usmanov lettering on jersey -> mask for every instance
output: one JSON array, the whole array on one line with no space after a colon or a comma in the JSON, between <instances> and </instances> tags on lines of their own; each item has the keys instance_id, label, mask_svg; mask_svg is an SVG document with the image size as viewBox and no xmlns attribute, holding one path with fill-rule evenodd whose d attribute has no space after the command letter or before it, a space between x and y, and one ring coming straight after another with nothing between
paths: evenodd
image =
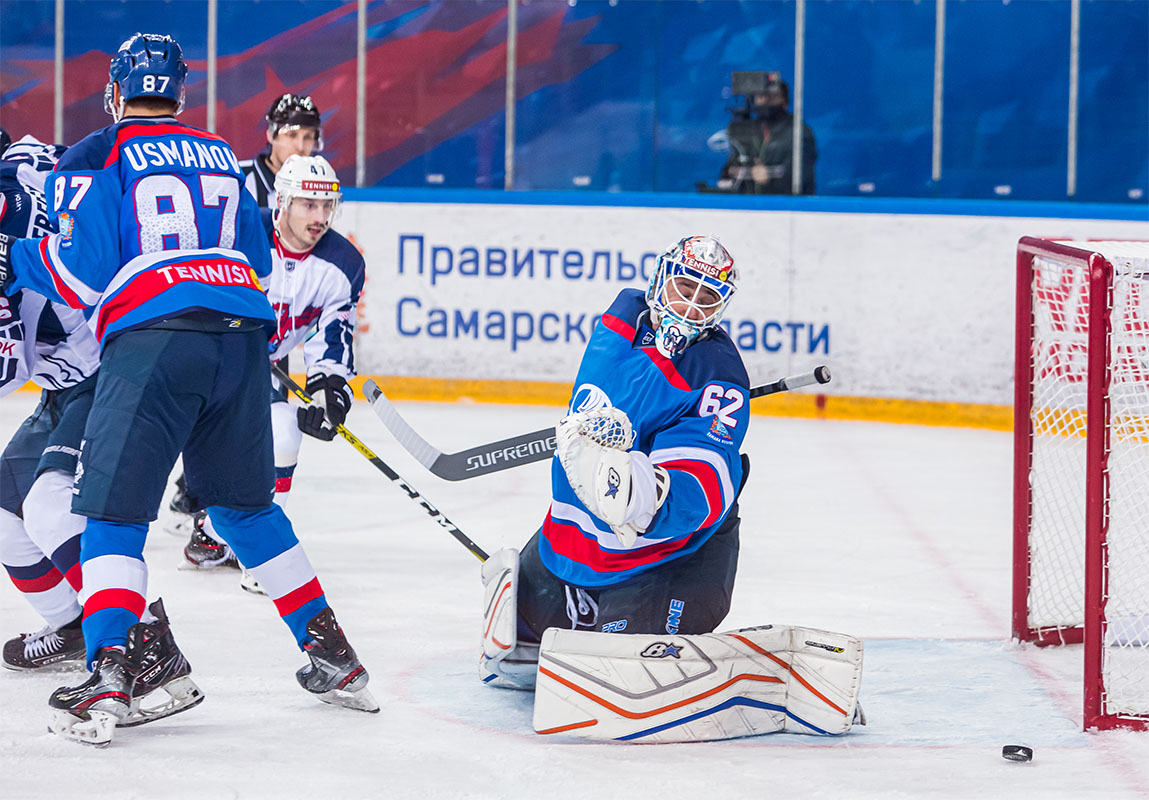
<instances>
[{"instance_id":1,"label":"usmanov lettering on jersey","mask_svg":"<svg viewBox=\"0 0 1149 800\"><path fill-rule=\"evenodd\" d=\"M230 148L226 148L214 144L208 145L185 138L127 144L120 151L132 169L143 173L149 166L176 166L199 170L221 170L236 173L240 171L238 160Z\"/></svg>"}]
</instances>

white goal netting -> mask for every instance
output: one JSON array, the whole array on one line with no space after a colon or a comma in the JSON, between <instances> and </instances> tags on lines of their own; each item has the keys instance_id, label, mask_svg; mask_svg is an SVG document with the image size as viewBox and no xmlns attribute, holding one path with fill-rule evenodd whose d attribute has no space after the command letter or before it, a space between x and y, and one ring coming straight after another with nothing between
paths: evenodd
<instances>
[{"instance_id":1,"label":"white goal netting","mask_svg":"<svg viewBox=\"0 0 1149 800\"><path fill-rule=\"evenodd\" d=\"M1033 438L1030 477L1031 502L1029 532L1029 624L1031 628L1070 628L1083 626L1088 601L1085 595L1087 434L1089 424L1107 426L1107 445L1101 463L1107 512L1102 525L1105 535L1101 553L1104 572L1100 602L1104 624L1101 671L1102 713L1113 715L1149 715L1149 242L1060 242L1080 250L1101 253L1112 266L1111 301L1102 319L1089 319L1090 274L1088 266L1069 262L1050 252L1033 259L1032 404L1030 414ZM1107 411L1101 420L1088 420L1089 331L1097 324L1109 325Z\"/></svg>"}]
</instances>

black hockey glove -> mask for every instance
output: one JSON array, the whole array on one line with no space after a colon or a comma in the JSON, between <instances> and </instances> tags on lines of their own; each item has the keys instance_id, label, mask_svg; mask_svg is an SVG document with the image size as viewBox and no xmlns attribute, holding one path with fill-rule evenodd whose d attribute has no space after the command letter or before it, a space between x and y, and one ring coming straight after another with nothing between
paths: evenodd
<instances>
[{"instance_id":1,"label":"black hockey glove","mask_svg":"<svg viewBox=\"0 0 1149 800\"><path fill-rule=\"evenodd\" d=\"M14 277L12 272L11 263L11 244L16 238L6 234L0 233L0 294L4 294L8 285Z\"/></svg>"},{"instance_id":2,"label":"black hockey glove","mask_svg":"<svg viewBox=\"0 0 1149 800\"><path fill-rule=\"evenodd\" d=\"M313 404L299 409L297 414L299 428L306 434L325 441L331 441L336 435L335 427L343 424L350 409L353 395L346 381L341 376L317 374L308 379L306 389L313 399Z\"/></svg>"}]
</instances>

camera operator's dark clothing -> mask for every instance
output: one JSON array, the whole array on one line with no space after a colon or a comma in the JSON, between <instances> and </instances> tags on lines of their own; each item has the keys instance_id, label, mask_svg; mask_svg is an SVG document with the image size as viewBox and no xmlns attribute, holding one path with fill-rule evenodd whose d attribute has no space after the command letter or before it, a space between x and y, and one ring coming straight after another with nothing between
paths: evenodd
<instances>
[{"instance_id":1,"label":"camera operator's dark clothing","mask_svg":"<svg viewBox=\"0 0 1149 800\"><path fill-rule=\"evenodd\" d=\"M729 158L719 177L732 179L735 183L731 191L754 194L790 194L792 189L793 137L793 115L787 112L771 122L761 118L730 121L727 130L730 146ZM817 158L817 149L813 133L809 126L803 124L801 194L810 195L815 193L814 165ZM767 180L760 184L751 177L751 169L756 163L767 167Z\"/></svg>"}]
</instances>

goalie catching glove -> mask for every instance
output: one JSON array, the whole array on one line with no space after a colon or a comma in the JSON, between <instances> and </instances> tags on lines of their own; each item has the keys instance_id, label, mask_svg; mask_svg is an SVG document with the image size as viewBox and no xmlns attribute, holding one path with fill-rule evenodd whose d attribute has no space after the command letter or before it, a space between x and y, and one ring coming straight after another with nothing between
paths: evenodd
<instances>
[{"instance_id":1,"label":"goalie catching glove","mask_svg":"<svg viewBox=\"0 0 1149 800\"><path fill-rule=\"evenodd\" d=\"M298 409L297 417L300 430L309 435L325 441L330 441L337 435L336 427L343 424L351 407L353 392L345 379L337 375L316 374L308 379L305 390L312 398L312 404Z\"/></svg>"},{"instance_id":2,"label":"goalie catching glove","mask_svg":"<svg viewBox=\"0 0 1149 800\"><path fill-rule=\"evenodd\" d=\"M670 481L667 470L652 464L646 454L630 449L635 435L628 417L621 409L606 407L570 414L561 420L556 428L556 451L570 484L576 495L592 514L607 523L625 548L633 547L638 536L649 528L668 493Z\"/></svg>"}]
</instances>

